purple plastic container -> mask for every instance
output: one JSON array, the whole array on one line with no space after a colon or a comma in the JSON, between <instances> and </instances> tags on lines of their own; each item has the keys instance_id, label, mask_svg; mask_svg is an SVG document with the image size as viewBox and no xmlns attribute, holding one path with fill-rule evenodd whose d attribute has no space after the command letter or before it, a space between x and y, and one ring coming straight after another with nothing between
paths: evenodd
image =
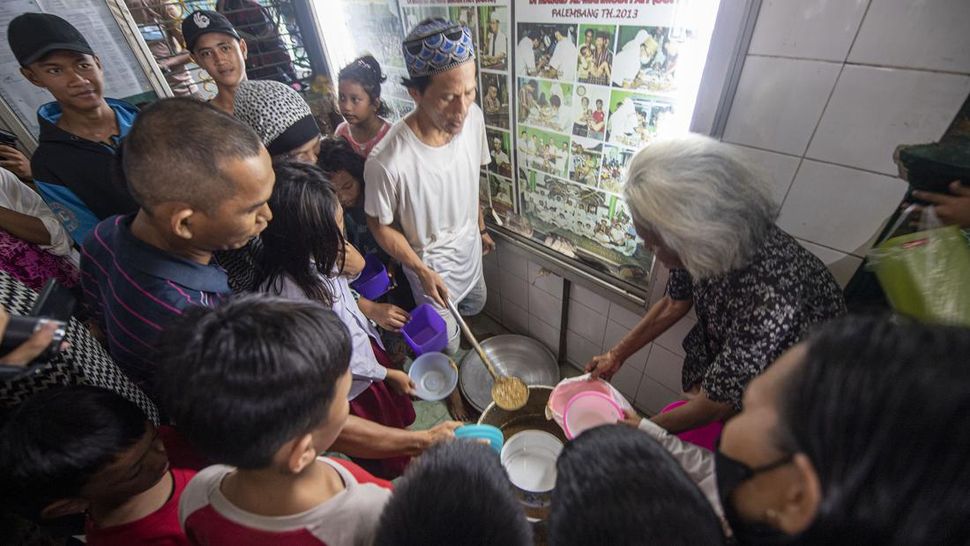
<instances>
[{"instance_id":1,"label":"purple plastic container","mask_svg":"<svg viewBox=\"0 0 970 546\"><path fill-rule=\"evenodd\" d=\"M447 326L444 320L430 304L421 304L411 311L409 322L403 327L402 332L404 339L417 356L430 352L437 352L447 348L448 340Z\"/></svg>"},{"instance_id":2,"label":"purple plastic container","mask_svg":"<svg viewBox=\"0 0 970 546\"><path fill-rule=\"evenodd\" d=\"M377 254L368 254L365 258L365 265L359 276L350 286L363 297L370 300L375 300L385 294L389 289L391 285L391 280L387 273L386 269Z\"/></svg>"}]
</instances>

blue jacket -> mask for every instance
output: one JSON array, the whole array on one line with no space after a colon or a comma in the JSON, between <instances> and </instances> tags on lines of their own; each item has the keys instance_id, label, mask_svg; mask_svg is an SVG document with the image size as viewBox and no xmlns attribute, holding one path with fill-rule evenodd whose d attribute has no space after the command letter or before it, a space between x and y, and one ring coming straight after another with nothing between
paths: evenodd
<instances>
[{"instance_id":1,"label":"blue jacket","mask_svg":"<svg viewBox=\"0 0 970 546\"><path fill-rule=\"evenodd\" d=\"M105 99L115 112L120 134L112 137L112 145L87 140L63 130L56 125L62 113L60 105L56 102L44 104L37 110L40 129L39 146L30 160L35 183L41 195L77 243L81 243L100 220L116 214L127 214L137 211L138 207L123 182L113 176L113 164L120 139L127 135L138 112L137 108L125 102L113 99Z\"/></svg>"}]
</instances>

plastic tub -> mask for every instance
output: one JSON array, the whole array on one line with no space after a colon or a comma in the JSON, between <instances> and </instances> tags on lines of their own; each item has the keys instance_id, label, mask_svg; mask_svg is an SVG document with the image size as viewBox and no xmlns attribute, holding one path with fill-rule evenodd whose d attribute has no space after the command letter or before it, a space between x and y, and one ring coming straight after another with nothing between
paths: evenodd
<instances>
[{"instance_id":1,"label":"plastic tub","mask_svg":"<svg viewBox=\"0 0 970 546\"><path fill-rule=\"evenodd\" d=\"M422 355L415 359L407 373L415 385L415 395L424 400L433 401L444 399L456 388L458 380L458 368L448 356L438 352L430 352Z\"/></svg>"},{"instance_id":2,"label":"plastic tub","mask_svg":"<svg viewBox=\"0 0 970 546\"><path fill-rule=\"evenodd\" d=\"M410 314L410 318L401 331L406 342L413 351L418 356L431 352L437 352L446 348L448 344L448 333L445 321L430 304L420 304Z\"/></svg>"},{"instance_id":3,"label":"plastic tub","mask_svg":"<svg viewBox=\"0 0 970 546\"><path fill-rule=\"evenodd\" d=\"M455 431L455 438L487 442L496 452L500 453L504 444L504 440L503 433L496 427L489 425L483 425L474 424L459 426Z\"/></svg>"},{"instance_id":4,"label":"plastic tub","mask_svg":"<svg viewBox=\"0 0 970 546\"><path fill-rule=\"evenodd\" d=\"M563 447L563 443L550 433L538 430L524 430L508 438L501 452L501 461L507 472L510 480L520 491L534 495L550 494L556 483L556 461ZM543 501L549 501L546 497Z\"/></svg>"},{"instance_id":5,"label":"plastic tub","mask_svg":"<svg viewBox=\"0 0 970 546\"><path fill-rule=\"evenodd\" d=\"M577 394L567 403L564 414L564 428L567 438L572 439L589 429L602 425L615 423L623 418L622 408L608 395L598 392L587 391Z\"/></svg>"},{"instance_id":6,"label":"plastic tub","mask_svg":"<svg viewBox=\"0 0 970 546\"><path fill-rule=\"evenodd\" d=\"M350 286L363 297L370 300L375 300L387 293L391 285L391 280L384 265L377 254L368 254L365 258L365 265L358 277Z\"/></svg>"}]
</instances>

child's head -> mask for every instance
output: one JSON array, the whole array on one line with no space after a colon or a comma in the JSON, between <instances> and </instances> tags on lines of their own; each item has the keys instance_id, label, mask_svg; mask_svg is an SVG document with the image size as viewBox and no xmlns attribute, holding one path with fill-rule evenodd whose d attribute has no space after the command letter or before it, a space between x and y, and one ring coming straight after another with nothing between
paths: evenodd
<instances>
[{"instance_id":1,"label":"child's head","mask_svg":"<svg viewBox=\"0 0 970 546\"><path fill-rule=\"evenodd\" d=\"M269 154L253 131L232 117L200 101L187 98L170 98L159 101L141 111L123 144L122 163L124 175L134 198L146 214L146 218L157 233L175 246L209 252L242 247L261 232L273 217L268 202L275 179Z\"/></svg>"},{"instance_id":2,"label":"child's head","mask_svg":"<svg viewBox=\"0 0 970 546\"><path fill-rule=\"evenodd\" d=\"M388 112L386 106L381 99L381 85L386 79L377 60L372 55L365 55L353 61L341 69L338 75L338 103L341 113L349 124L353 125L368 121L374 116L386 116Z\"/></svg>"},{"instance_id":3,"label":"child's head","mask_svg":"<svg viewBox=\"0 0 970 546\"><path fill-rule=\"evenodd\" d=\"M207 10L196 10L182 21L181 28L187 47L194 61L209 74L219 87L233 89L247 78L245 60L248 53L247 45L227 18L219 12Z\"/></svg>"},{"instance_id":4,"label":"child's head","mask_svg":"<svg viewBox=\"0 0 970 546\"><path fill-rule=\"evenodd\" d=\"M21 66L20 71L32 84L47 89L63 108L78 111L90 111L103 106L103 69L100 61L82 34L67 21L53 14L25 13L11 20L8 27L8 42L15 57Z\"/></svg>"},{"instance_id":5,"label":"child's head","mask_svg":"<svg viewBox=\"0 0 970 546\"><path fill-rule=\"evenodd\" d=\"M331 184L326 175L316 166L291 161L276 164L277 183L270 201L271 207L287 211L270 225L263 235L262 271L267 281L280 282L285 274L312 299L330 304L333 299L327 284L320 281L319 275L330 276L337 270L343 268L343 251L345 243L343 236L343 211Z\"/></svg>"},{"instance_id":6,"label":"child's head","mask_svg":"<svg viewBox=\"0 0 970 546\"><path fill-rule=\"evenodd\" d=\"M565 446L557 462L557 481L553 494L549 525L549 543L559 546L598 544L622 545L716 545L724 542L719 521L708 501L679 465L661 445L646 434L623 425L608 425L588 430Z\"/></svg>"},{"instance_id":7,"label":"child's head","mask_svg":"<svg viewBox=\"0 0 970 546\"><path fill-rule=\"evenodd\" d=\"M375 542L384 546L486 546L498 544L506 546L523 546L532 544L531 530L497 454L488 446L465 439L435 445L411 463L385 507L380 520Z\"/></svg>"},{"instance_id":8,"label":"child's head","mask_svg":"<svg viewBox=\"0 0 970 546\"><path fill-rule=\"evenodd\" d=\"M0 490L16 509L29 517L53 518L83 512L93 503L117 504L149 489L163 477L168 467L168 459L153 425L135 404L112 391L89 386L71 386L41 392L24 402L11 414L0 432Z\"/></svg>"},{"instance_id":9,"label":"child's head","mask_svg":"<svg viewBox=\"0 0 970 546\"><path fill-rule=\"evenodd\" d=\"M318 453L329 447L343 428L349 412L347 397L352 379L349 372L350 342L348 331L334 312L313 301L296 301L262 295L246 295L216 308L194 307L164 332L157 381L161 402L190 443L212 461L245 469L276 468L285 473L298 473L312 463Z\"/></svg>"},{"instance_id":10,"label":"child's head","mask_svg":"<svg viewBox=\"0 0 970 546\"><path fill-rule=\"evenodd\" d=\"M329 138L322 141L317 164L329 178L342 207L346 209L363 206L364 192L364 179L363 175L365 162L364 158L358 155L343 138Z\"/></svg>"},{"instance_id":11,"label":"child's head","mask_svg":"<svg viewBox=\"0 0 970 546\"><path fill-rule=\"evenodd\" d=\"M240 84L233 97L233 116L251 128L259 137L273 159L290 159L312 164L316 163L321 139L320 129L308 105L301 95L291 87L280 82L269 80L247 80Z\"/></svg>"}]
</instances>

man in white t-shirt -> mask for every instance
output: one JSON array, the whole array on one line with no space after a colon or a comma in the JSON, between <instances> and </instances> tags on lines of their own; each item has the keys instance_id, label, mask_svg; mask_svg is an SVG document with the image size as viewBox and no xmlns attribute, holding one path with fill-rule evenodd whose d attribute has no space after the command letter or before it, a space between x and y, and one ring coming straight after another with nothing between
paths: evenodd
<instances>
[{"instance_id":1,"label":"man in white t-shirt","mask_svg":"<svg viewBox=\"0 0 970 546\"><path fill-rule=\"evenodd\" d=\"M576 74L578 58L578 49L569 33L563 29L557 28L555 32L555 36L557 43L551 59L549 63L549 68L556 73L549 76L562 81L573 82L576 78Z\"/></svg>"},{"instance_id":2,"label":"man in white t-shirt","mask_svg":"<svg viewBox=\"0 0 970 546\"><path fill-rule=\"evenodd\" d=\"M535 47L538 40L537 34L532 30L528 30L526 34L518 44L516 50L516 74L520 76L532 76L538 74L535 51Z\"/></svg>"},{"instance_id":3,"label":"man in white t-shirt","mask_svg":"<svg viewBox=\"0 0 970 546\"><path fill-rule=\"evenodd\" d=\"M485 306L486 291L482 270L482 255L494 249L495 243L486 232L479 200L479 169L490 162L482 110L475 104L477 85L472 38L468 28L438 17L421 21L405 38L403 49L409 76L404 83L415 103L414 111L394 125L371 153L365 165L365 210L370 228L380 246L403 265L417 303L432 303L449 326L448 352L454 354L459 347L460 335L457 323L447 309L446 302L450 297L462 315L475 315Z\"/></svg>"}]
</instances>

